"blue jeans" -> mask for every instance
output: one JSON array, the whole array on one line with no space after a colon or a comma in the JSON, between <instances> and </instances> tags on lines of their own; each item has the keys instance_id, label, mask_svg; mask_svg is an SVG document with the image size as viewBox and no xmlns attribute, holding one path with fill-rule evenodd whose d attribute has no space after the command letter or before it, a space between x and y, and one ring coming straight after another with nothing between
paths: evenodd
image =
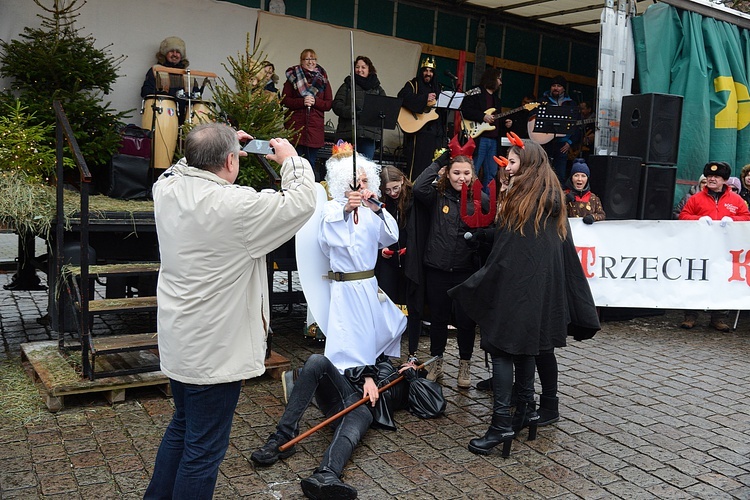
<instances>
[{"instance_id":1,"label":"blue jeans","mask_svg":"<svg viewBox=\"0 0 750 500\"><path fill-rule=\"evenodd\" d=\"M238 400L242 381L211 385L186 384L170 379L175 408L175 413L165 433L158 451L151 480L143 499L212 499L219 468L228 447L233 416Z\"/></svg>"},{"instance_id":2,"label":"blue jeans","mask_svg":"<svg viewBox=\"0 0 750 500\"><path fill-rule=\"evenodd\" d=\"M319 148L313 148L301 145L298 145L296 148L297 153L302 157L306 158L309 162L314 172L316 177L316 181L322 181L325 177L325 168L321 174L318 171L315 164L317 159Z\"/></svg>"},{"instance_id":3,"label":"blue jeans","mask_svg":"<svg viewBox=\"0 0 750 500\"><path fill-rule=\"evenodd\" d=\"M308 359L301 371L290 395L288 404L277 426L277 432L287 441L297 436L299 432L299 422L314 396L322 412L328 418L361 399L362 393L323 355L313 354ZM319 468L329 470L340 476L355 447L367 431L374 418L365 403L331 424L334 429L334 435Z\"/></svg>"},{"instance_id":4,"label":"blue jeans","mask_svg":"<svg viewBox=\"0 0 750 500\"><path fill-rule=\"evenodd\" d=\"M566 143L564 140L554 139L553 140L544 145L543 147L547 153L552 167L562 185L564 185L567 178L566 174L568 157L567 153L563 153L561 149Z\"/></svg>"},{"instance_id":5,"label":"blue jeans","mask_svg":"<svg viewBox=\"0 0 750 500\"><path fill-rule=\"evenodd\" d=\"M498 167L493 158L497 153L497 140L494 138L488 138L478 137L478 146L475 153L475 168L478 173L481 168L481 182L485 193L489 194L488 184L496 177Z\"/></svg>"},{"instance_id":6,"label":"blue jeans","mask_svg":"<svg viewBox=\"0 0 750 500\"><path fill-rule=\"evenodd\" d=\"M376 141L373 139L361 137L357 137L357 151L368 159L372 160L373 158L376 146Z\"/></svg>"}]
</instances>

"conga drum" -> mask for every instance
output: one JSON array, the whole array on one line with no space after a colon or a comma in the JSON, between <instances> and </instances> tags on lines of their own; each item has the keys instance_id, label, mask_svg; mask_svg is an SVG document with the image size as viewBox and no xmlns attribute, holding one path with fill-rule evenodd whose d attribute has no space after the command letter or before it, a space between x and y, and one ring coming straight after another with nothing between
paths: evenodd
<instances>
[{"instance_id":1,"label":"conga drum","mask_svg":"<svg viewBox=\"0 0 750 500\"><path fill-rule=\"evenodd\" d=\"M143 101L142 114L142 129L153 130L152 140L153 144L153 168L164 169L171 167L174 153L176 146L179 126L178 107L176 100L172 97L167 95L150 95Z\"/></svg>"},{"instance_id":2,"label":"conga drum","mask_svg":"<svg viewBox=\"0 0 750 500\"><path fill-rule=\"evenodd\" d=\"M192 100L190 103L185 121L195 126L201 124L208 123L215 120L215 104L209 101L199 100Z\"/></svg>"}]
</instances>

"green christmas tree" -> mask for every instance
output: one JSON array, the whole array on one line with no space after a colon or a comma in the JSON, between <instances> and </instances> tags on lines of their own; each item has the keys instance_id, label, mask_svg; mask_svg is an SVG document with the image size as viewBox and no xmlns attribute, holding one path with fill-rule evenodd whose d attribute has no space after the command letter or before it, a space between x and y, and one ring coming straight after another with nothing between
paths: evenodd
<instances>
[{"instance_id":1,"label":"green christmas tree","mask_svg":"<svg viewBox=\"0 0 750 500\"><path fill-rule=\"evenodd\" d=\"M0 42L0 75L11 79L11 92L5 91L5 101L11 94L19 99L31 119L31 125L52 125L56 122L52 104L53 100L60 100L66 113L85 160L90 166L105 165L119 147L120 137L116 130L118 123L129 114L114 111L102 96L110 93L118 75L118 69L125 56L114 58L111 54L108 46L102 49L96 48L93 37L80 35L75 27L75 20L81 7L85 5L77 0L54 0L51 7L44 6L41 0L33 0L46 14L37 14L42 20L39 28L26 27L18 39ZM49 144L54 144L54 132L50 128Z\"/></svg>"},{"instance_id":2,"label":"green christmas tree","mask_svg":"<svg viewBox=\"0 0 750 500\"><path fill-rule=\"evenodd\" d=\"M258 46L252 47L249 33L244 54L238 53L237 58L228 57L228 63L221 64L229 74L232 84L223 78L219 78L217 84L212 87L213 98L220 111L218 115L239 129L244 130L258 139L268 139L276 137L289 138L294 131L285 129L286 111L275 94L264 90L266 81L263 71L265 61L263 53L259 51ZM251 155L241 161L241 168L237 183L244 185L259 187L267 185L268 176L257 158Z\"/></svg>"}]
</instances>

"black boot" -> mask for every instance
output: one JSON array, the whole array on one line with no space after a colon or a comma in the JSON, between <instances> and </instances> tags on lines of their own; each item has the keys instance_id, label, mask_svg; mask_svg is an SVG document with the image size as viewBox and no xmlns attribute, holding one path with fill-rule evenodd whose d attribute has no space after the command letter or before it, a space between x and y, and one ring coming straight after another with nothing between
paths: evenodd
<instances>
[{"instance_id":1,"label":"black boot","mask_svg":"<svg viewBox=\"0 0 750 500\"><path fill-rule=\"evenodd\" d=\"M512 416L493 415L492 421L491 425L483 437L472 439L468 446L469 451L476 454L486 455L490 453L492 448L503 442L502 457L506 458L510 455L510 450L514 434L511 424Z\"/></svg>"},{"instance_id":2,"label":"black boot","mask_svg":"<svg viewBox=\"0 0 750 500\"><path fill-rule=\"evenodd\" d=\"M322 468L317 468L311 476L301 481L301 487L304 495L308 498L315 500L325 500L329 499L346 500L357 498L357 490L352 486L341 481L337 474L328 469Z\"/></svg>"},{"instance_id":3,"label":"black boot","mask_svg":"<svg viewBox=\"0 0 750 500\"><path fill-rule=\"evenodd\" d=\"M535 440L539 419L540 418L536 410L536 406L535 402L523 402L519 401L516 406L515 412L513 415L512 426L515 436L524 428L529 427L528 441Z\"/></svg>"},{"instance_id":4,"label":"black boot","mask_svg":"<svg viewBox=\"0 0 750 500\"><path fill-rule=\"evenodd\" d=\"M559 421L558 398L554 397L540 395L540 403L538 412L539 418L538 426L546 426Z\"/></svg>"}]
</instances>

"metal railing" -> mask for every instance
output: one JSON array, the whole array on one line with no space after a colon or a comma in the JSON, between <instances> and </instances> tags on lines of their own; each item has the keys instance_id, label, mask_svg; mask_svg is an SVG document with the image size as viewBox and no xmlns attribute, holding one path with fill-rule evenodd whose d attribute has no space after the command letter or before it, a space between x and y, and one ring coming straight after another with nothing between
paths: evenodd
<instances>
[{"instance_id":1,"label":"metal railing","mask_svg":"<svg viewBox=\"0 0 750 500\"><path fill-rule=\"evenodd\" d=\"M81 289L80 308L80 331L82 366L85 375L92 372L89 360L90 327L89 306L90 289L89 274L89 192L92 176L78 145L67 117L60 101L56 100L53 103L56 119L56 217L54 283L49 285L54 288L54 299L57 304L58 349L65 350L64 336L65 336L64 306L61 298L63 293L62 268L64 264L64 237L66 217L64 209L64 169L63 165L64 141L68 144L80 176L80 285Z\"/></svg>"}]
</instances>

